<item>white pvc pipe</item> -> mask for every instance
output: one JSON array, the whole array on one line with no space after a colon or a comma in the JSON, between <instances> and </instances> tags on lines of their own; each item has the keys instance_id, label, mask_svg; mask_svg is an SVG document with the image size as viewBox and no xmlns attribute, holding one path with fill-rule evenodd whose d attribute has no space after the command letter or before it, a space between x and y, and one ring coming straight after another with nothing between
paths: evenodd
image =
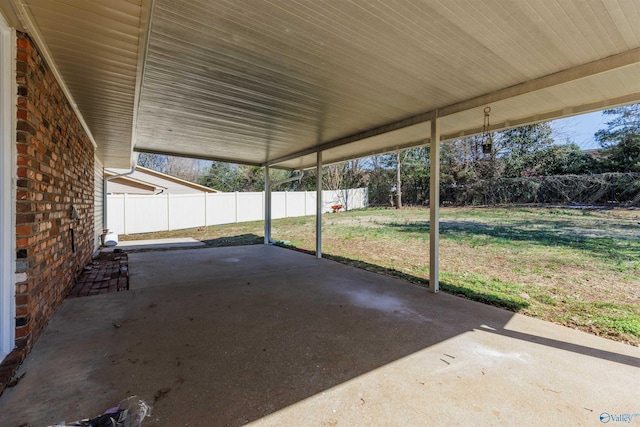
<instances>
[{"instance_id":1,"label":"white pvc pipe","mask_svg":"<svg viewBox=\"0 0 640 427\"><path fill-rule=\"evenodd\" d=\"M298 173L299 174L291 177L276 181L270 182L270 187L272 188L280 185L286 183L298 180L299 181L301 180L304 175L304 171L297 171Z\"/></svg>"},{"instance_id":2,"label":"white pvc pipe","mask_svg":"<svg viewBox=\"0 0 640 427\"><path fill-rule=\"evenodd\" d=\"M280 180L271 182L269 179L269 167L265 165L265 207L264 224L265 228L264 235L264 245L276 243L275 241L271 239L272 219L272 193L271 195L272 188L280 185L284 183L291 182L297 180L301 180L305 172L301 171L298 171L298 175Z\"/></svg>"},{"instance_id":3,"label":"white pvc pipe","mask_svg":"<svg viewBox=\"0 0 640 427\"><path fill-rule=\"evenodd\" d=\"M125 173L104 178L103 181L103 229L107 229L108 221L107 223L108 209L107 203L108 197L107 198L108 191L108 181L125 176L131 175L135 172L137 165L137 161L132 164L130 171ZM137 156L134 157L137 159Z\"/></svg>"}]
</instances>

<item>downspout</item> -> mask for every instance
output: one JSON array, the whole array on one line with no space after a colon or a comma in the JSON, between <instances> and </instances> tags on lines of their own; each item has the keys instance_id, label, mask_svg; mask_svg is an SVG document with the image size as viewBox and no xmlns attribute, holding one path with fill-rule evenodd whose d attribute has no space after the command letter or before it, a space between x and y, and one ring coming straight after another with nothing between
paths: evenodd
<instances>
[{"instance_id":1,"label":"downspout","mask_svg":"<svg viewBox=\"0 0 640 427\"><path fill-rule=\"evenodd\" d=\"M304 175L304 171L297 171L299 174L295 176L280 180L271 182L269 184L270 188L281 185L282 184L294 181L300 181Z\"/></svg>"},{"instance_id":2,"label":"downspout","mask_svg":"<svg viewBox=\"0 0 640 427\"><path fill-rule=\"evenodd\" d=\"M284 179L276 181L267 181L267 185L265 187L265 199L271 200L271 192L272 188L289 182L296 181L300 181L304 175L304 171L297 171L298 173L297 175ZM266 238L265 240L272 244L279 243L271 239L271 223L270 219L271 214L268 212L269 217L268 222L268 230L265 230ZM268 203L269 208L271 208L271 202ZM266 217L264 221L267 221Z\"/></svg>"},{"instance_id":3,"label":"downspout","mask_svg":"<svg viewBox=\"0 0 640 427\"><path fill-rule=\"evenodd\" d=\"M135 152L132 159L132 165L130 171L120 174L111 176L103 179L103 230L106 230L108 222L107 223L108 209L107 203L108 185L108 181L118 178L131 175L135 172L137 165L137 160L138 156Z\"/></svg>"},{"instance_id":4,"label":"downspout","mask_svg":"<svg viewBox=\"0 0 640 427\"><path fill-rule=\"evenodd\" d=\"M131 140L131 168L129 172L109 177L103 180L103 229L107 229L107 184L110 180L133 174L136 170L139 153L134 151L137 135L137 123L140 100L140 95L142 88L142 83L145 72L146 61L149 43L149 37L155 4L155 0L141 0L140 28L138 42L138 53L136 69L136 83L135 88Z\"/></svg>"}]
</instances>

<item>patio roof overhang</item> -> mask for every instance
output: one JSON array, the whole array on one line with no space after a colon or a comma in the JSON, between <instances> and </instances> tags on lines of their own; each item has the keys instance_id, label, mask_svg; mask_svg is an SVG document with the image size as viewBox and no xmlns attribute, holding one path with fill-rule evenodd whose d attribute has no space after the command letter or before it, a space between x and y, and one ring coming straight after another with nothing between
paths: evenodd
<instances>
[{"instance_id":1,"label":"patio roof overhang","mask_svg":"<svg viewBox=\"0 0 640 427\"><path fill-rule=\"evenodd\" d=\"M15 26L29 33L47 58L97 146L97 154L106 167L129 167L133 151L161 153L295 169L314 167L318 148L323 150L324 164L428 143L431 119L437 116L442 140L477 134L482 127L484 107L490 106L493 129L502 129L640 101L640 5L637 0L538 0L505 2L500 0L446 1L426 0L367 1L137 0L0 0L0 8Z\"/></svg>"}]
</instances>

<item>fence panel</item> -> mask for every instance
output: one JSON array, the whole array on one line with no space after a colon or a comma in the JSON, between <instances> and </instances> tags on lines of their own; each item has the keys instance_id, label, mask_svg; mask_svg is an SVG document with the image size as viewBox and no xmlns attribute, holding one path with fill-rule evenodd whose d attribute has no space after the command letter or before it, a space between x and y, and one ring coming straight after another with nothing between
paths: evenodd
<instances>
[{"instance_id":1,"label":"fence panel","mask_svg":"<svg viewBox=\"0 0 640 427\"><path fill-rule=\"evenodd\" d=\"M264 192L243 193L233 193L162 195L108 195L107 201L108 217L108 228L117 234L129 234L199 227L205 225L213 225L260 220L264 220ZM297 216L315 215L316 192L272 192L272 218L281 218ZM345 210L361 208L367 206L367 188L336 191L323 190L323 212L331 212L331 206L341 204Z\"/></svg>"},{"instance_id":2,"label":"fence panel","mask_svg":"<svg viewBox=\"0 0 640 427\"><path fill-rule=\"evenodd\" d=\"M263 199L263 192L238 192L237 195L237 222L244 222L262 220L264 216Z\"/></svg>"},{"instance_id":3,"label":"fence panel","mask_svg":"<svg viewBox=\"0 0 640 427\"><path fill-rule=\"evenodd\" d=\"M272 219L286 218L286 209L287 197L286 192L272 192L271 197L271 209Z\"/></svg>"},{"instance_id":4,"label":"fence panel","mask_svg":"<svg viewBox=\"0 0 640 427\"><path fill-rule=\"evenodd\" d=\"M205 198L204 193L195 195L187 194L170 194L169 213L169 229L173 230L199 227L205 225Z\"/></svg>"},{"instance_id":5,"label":"fence panel","mask_svg":"<svg viewBox=\"0 0 640 427\"><path fill-rule=\"evenodd\" d=\"M109 195L107 200L103 203L108 203L107 208L107 228L112 231L118 234L125 234L125 212L124 195Z\"/></svg>"},{"instance_id":6,"label":"fence panel","mask_svg":"<svg viewBox=\"0 0 640 427\"><path fill-rule=\"evenodd\" d=\"M285 217L297 217L306 215L306 210L305 206L306 198L305 192L286 192L286 208Z\"/></svg>"},{"instance_id":7,"label":"fence panel","mask_svg":"<svg viewBox=\"0 0 640 427\"><path fill-rule=\"evenodd\" d=\"M332 212L331 206L339 205L342 204L337 192L333 190L324 190L322 197L322 206L323 204L322 213Z\"/></svg>"},{"instance_id":8,"label":"fence panel","mask_svg":"<svg viewBox=\"0 0 640 427\"><path fill-rule=\"evenodd\" d=\"M350 210L363 208L368 206L368 192L366 188L359 188L357 189L350 189L338 190L337 193L338 198L342 201L343 206L345 210Z\"/></svg>"},{"instance_id":9,"label":"fence panel","mask_svg":"<svg viewBox=\"0 0 640 427\"><path fill-rule=\"evenodd\" d=\"M168 199L167 195L152 196L140 195L125 195L125 209L124 234L129 234L150 232L167 230L169 217L168 204Z\"/></svg>"},{"instance_id":10,"label":"fence panel","mask_svg":"<svg viewBox=\"0 0 640 427\"><path fill-rule=\"evenodd\" d=\"M231 223L235 223L237 219L236 216L236 193L215 193L208 195L207 203L207 225L218 225Z\"/></svg>"},{"instance_id":11,"label":"fence panel","mask_svg":"<svg viewBox=\"0 0 640 427\"><path fill-rule=\"evenodd\" d=\"M315 215L316 211L316 192L311 192L307 191L306 193L305 191L305 216L311 215Z\"/></svg>"}]
</instances>

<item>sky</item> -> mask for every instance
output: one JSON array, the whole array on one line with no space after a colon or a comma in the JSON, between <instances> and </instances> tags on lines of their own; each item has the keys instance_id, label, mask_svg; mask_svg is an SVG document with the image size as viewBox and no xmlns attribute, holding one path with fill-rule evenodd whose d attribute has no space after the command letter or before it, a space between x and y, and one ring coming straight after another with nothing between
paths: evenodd
<instances>
[{"instance_id":1,"label":"sky","mask_svg":"<svg viewBox=\"0 0 640 427\"><path fill-rule=\"evenodd\" d=\"M553 130L553 136L557 143L561 144L569 142L573 142L580 146L580 148L584 150L601 148L599 144L595 139L594 134L601 129L606 129L606 122L612 119L604 115L600 112L595 112L553 121L551 123Z\"/></svg>"}]
</instances>

